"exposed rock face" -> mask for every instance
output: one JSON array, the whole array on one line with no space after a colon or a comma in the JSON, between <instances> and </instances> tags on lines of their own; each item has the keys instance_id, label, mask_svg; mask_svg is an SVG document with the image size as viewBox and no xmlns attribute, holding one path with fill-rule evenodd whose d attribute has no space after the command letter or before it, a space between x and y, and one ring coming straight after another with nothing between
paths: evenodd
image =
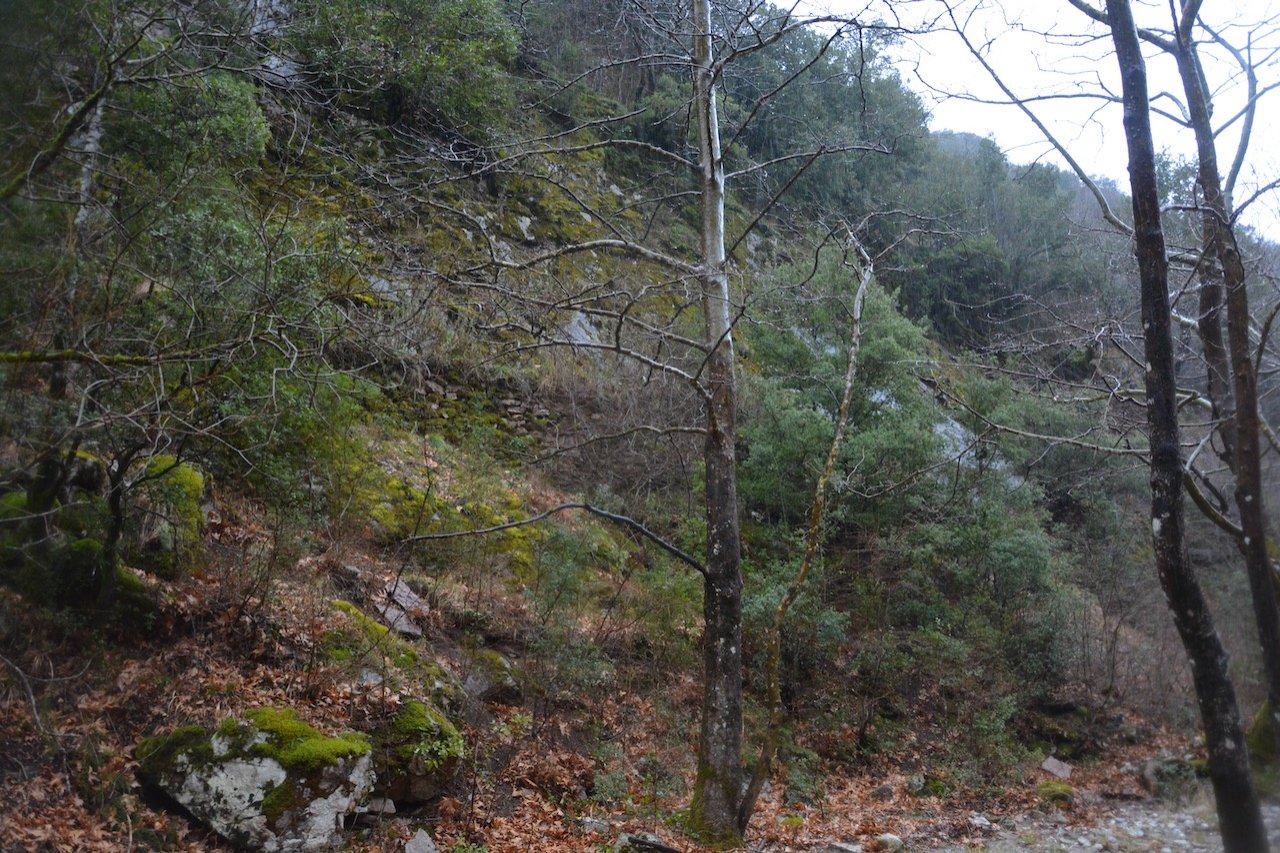
<instances>
[{"instance_id":1,"label":"exposed rock face","mask_svg":"<svg viewBox=\"0 0 1280 853\"><path fill-rule=\"evenodd\" d=\"M269 851L323 851L340 845L343 820L371 790L374 780L368 741L358 734L327 738L286 710L260 709L250 713L246 721L227 720L213 733L196 726L180 728L169 734L142 740L136 748L142 776L240 849Z\"/></svg>"},{"instance_id":2,"label":"exposed rock face","mask_svg":"<svg viewBox=\"0 0 1280 853\"><path fill-rule=\"evenodd\" d=\"M413 639L421 638L423 634L419 621L431 612L430 604L420 596L402 579L383 580L375 575L357 566L348 564L335 567L334 575L336 580L353 595L353 599L363 601L372 609L383 624L403 636Z\"/></svg>"},{"instance_id":3,"label":"exposed rock face","mask_svg":"<svg viewBox=\"0 0 1280 853\"><path fill-rule=\"evenodd\" d=\"M423 631L415 621L419 616L424 616L430 612L430 605L412 590L407 583L399 579L393 579L385 584L381 597L382 601L377 602L377 611L384 624L406 637L419 638L423 636Z\"/></svg>"},{"instance_id":4,"label":"exposed rock face","mask_svg":"<svg viewBox=\"0 0 1280 853\"><path fill-rule=\"evenodd\" d=\"M1060 760L1053 756L1048 756L1041 765L1041 769L1061 779L1070 779L1073 770L1072 766Z\"/></svg>"}]
</instances>

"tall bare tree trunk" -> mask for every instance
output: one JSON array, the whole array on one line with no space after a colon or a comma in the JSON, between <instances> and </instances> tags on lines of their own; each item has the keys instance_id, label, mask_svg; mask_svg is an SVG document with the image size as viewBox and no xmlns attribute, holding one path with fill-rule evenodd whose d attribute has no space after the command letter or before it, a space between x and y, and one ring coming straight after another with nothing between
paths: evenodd
<instances>
[{"instance_id":1,"label":"tall bare tree trunk","mask_svg":"<svg viewBox=\"0 0 1280 853\"><path fill-rule=\"evenodd\" d=\"M742 731L741 553L736 480L736 380L725 244L724 211L725 182L719 135L709 0L693 0L694 54L694 108L698 129L702 227L701 285L706 341L710 349L706 365L709 394L705 445L707 552L704 586L704 688L696 780L691 805L691 824L708 839L721 844L735 844L741 839L737 818L743 792Z\"/></svg>"},{"instance_id":2,"label":"tall bare tree trunk","mask_svg":"<svg viewBox=\"0 0 1280 853\"><path fill-rule=\"evenodd\" d=\"M1125 127L1134 218L1135 247L1141 282L1141 300L1147 364L1146 382L1148 426L1150 434L1153 548L1161 584L1191 665L1209 756L1209 766L1226 853L1263 853L1268 847L1257 794L1253 786L1235 692L1229 673L1229 659L1216 632L1209 608L1187 557L1184 540L1182 474L1170 310L1168 302L1168 266L1158 197L1145 65L1129 0L1106 0L1108 18L1122 77Z\"/></svg>"},{"instance_id":3,"label":"tall bare tree trunk","mask_svg":"<svg viewBox=\"0 0 1280 853\"><path fill-rule=\"evenodd\" d=\"M1198 179L1203 196L1204 265L1216 263L1215 284L1226 293L1227 339L1234 410L1223 428L1229 433L1227 462L1235 478L1235 499L1240 519L1240 535L1237 543L1245 561L1268 690L1275 742L1280 748L1280 725L1274 724L1280 711L1280 615L1267 545L1268 540L1263 503L1259 412L1256 375L1249 336L1250 315L1246 271L1238 249L1217 158L1207 94L1191 31L1195 17L1188 16L1176 34L1176 57L1197 142ZM1221 346L1220 326L1217 347ZM1211 345L1205 340L1206 354ZM1216 370L1211 359L1210 371Z\"/></svg>"}]
</instances>

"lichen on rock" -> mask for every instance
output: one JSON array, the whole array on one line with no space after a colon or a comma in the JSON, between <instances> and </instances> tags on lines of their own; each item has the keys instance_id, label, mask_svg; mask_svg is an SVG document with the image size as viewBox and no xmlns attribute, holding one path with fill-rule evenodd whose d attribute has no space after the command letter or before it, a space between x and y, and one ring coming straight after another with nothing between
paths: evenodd
<instances>
[{"instance_id":1,"label":"lichen on rock","mask_svg":"<svg viewBox=\"0 0 1280 853\"><path fill-rule=\"evenodd\" d=\"M353 812L374 785L369 743L363 735L352 733L328 738L286 709L263 708L248 712L244 720L226 720L212 733L198 726L184 726L166 735L144 738L135 749L143 778L159 788L237 847L248 850L281 851L286 850L315 851L331 849L339 843L343 817Z\"/></svg>"}]
</instances>

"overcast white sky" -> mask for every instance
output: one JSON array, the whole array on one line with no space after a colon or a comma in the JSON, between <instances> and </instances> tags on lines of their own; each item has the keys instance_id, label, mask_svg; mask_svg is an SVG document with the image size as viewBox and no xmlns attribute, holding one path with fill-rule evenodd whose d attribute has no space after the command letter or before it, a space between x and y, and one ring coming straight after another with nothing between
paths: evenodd
<instances>
[{"instance_id":1,"label":"overcast white sky","mask_svg":"<svg viewBox=\"0 0 1280 853\"><path fill-rule=\"evenodd\" d=\"M1019 97L1052 97L1035 103L1036 112L1088 171L1127 187L1126 154L1119 106L1090 95L1119 91L1116 63L1102 29L1064 0L955 0L950 4L973 42ZM954 32L939 31L907 41L898 51L904 80L921 94L932 115L931 128L964 131L994 138L1014 163L1044 158L1062 164L1033 123L1013 106L976 103L971 96L987 100L1007 100ZM1280 27L1258 23L1280 16L1280 0L1205 0L1202 18L1234 45L1252 50L1262 87L1280 80ZM1238 202L1248 197L1255 187L1280 177L1280 89L1261 99L1248 162L1235 195ZM1234 156L1241 122L1226 123L1244 104L1245 85L1237 65L1223 61L1226 53L1206 45L1203 55L1216 106L1215 123L1227 126L1220 137L1219 158L1225 172ZM936 19L949 26L943 0L814 0L811 6L850 10L878 5L881 16L896 15L909 25ZM1171 93L1156 102L1172 112L1179 112L1181 86L1172 60L1151 49L1148 54L1151 91ZM1155 118L1156 146L1187 155L1194 151L1190 134L1170 121ZM1280 240L1280 197L1261 200L1245 219ZM1133 5L1140 26L1169 29L1169 0L1138 0ZM1105 0L1092 0L1100 8Z\"/></svg>"}]
</instances>

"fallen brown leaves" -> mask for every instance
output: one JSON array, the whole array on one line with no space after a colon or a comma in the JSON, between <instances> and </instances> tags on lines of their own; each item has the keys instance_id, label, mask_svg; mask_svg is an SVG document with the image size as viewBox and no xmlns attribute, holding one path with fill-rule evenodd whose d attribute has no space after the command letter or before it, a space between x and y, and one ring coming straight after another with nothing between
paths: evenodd
<instances>
[{"instance_id":1,"label":"fallen brown leaves","mask_svg":"<svg viewBox=\"0 0 1280 853\"><path fill-rule=\"evenodd\" d=\"M247 596L232 603L217 567L166 591L168 606L156 637L109 647L82 642L87 633L46 621L2 590L3 615L33 635L13 660L30 678L40 716L35 718L26 685L7 667L0 684L0 848L15 851L108 851L156 848L187 851L223 850L220 840L146 804L141 794L131 750L139 737L186 723L210 725L254 707L288 705L321 730L365 729L393 712L402 699L391 685L361 684L351 671L324 662L321 639L335 621L323 560L315 560L278 579L269 601ZM445 851L458 841L482 845L491 853L594 851L623 832L652 832L674 847L694 853L705 850L680 833L678 815L691 788L699 690L696 674L688 668L654 667L639 660L622 666L608 687L567 696L533 695L528 709L486 708L467 730L468 760L458 789L432 812L394 818L350 839L354 851L398 850L419 826L427 826ZM1034 788L1044 775L1034 770L1026 782L994 794L953 787L947 798L910 796L904 758L928 761L927 746L909 743L903 755L867 759L855 768L830 762L821 767L824 796L812 804L789 802L781 780L764 794L748 831L753 844L801 852L836 840L862 843L871 851L876 836L887 831L923 847L942 842L980 844L984 833L970 821L978 814L992 821L1040 808ZM1164 750L1182 755L1186 742L1159 729L1142 744L1114 744L1103 761L1077 766L1070 782L1082 795L1065 814L1069 822L1092 822L1107 808L1108 797L1138 797L1143 793L1125 766ZM487 589L493 618L514 643L529 612L523 596ZM219 522L218 535L236 542L264 535ZM808 745L828 753L831 743L854 735L814 732ZM445 644L449 618L433 612L430 635ZM459 596L461 610L482 596L460 585L439 597ZM370 572L390 573L374 556L357 554ZM631 641L620 630L612 636L621 648ZM596 790L607 777L615 790Z\"/></svg>"}]
</instances>

